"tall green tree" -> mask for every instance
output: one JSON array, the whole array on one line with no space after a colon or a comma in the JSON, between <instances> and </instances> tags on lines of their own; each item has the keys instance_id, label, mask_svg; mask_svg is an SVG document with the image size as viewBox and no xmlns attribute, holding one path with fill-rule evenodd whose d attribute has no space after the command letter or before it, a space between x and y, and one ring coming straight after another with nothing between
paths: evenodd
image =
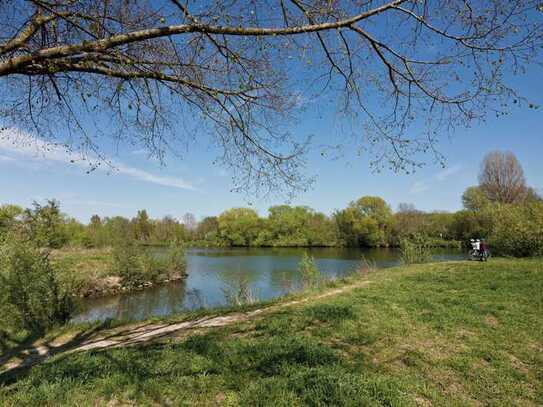
<instances>
[{"instance_id":1,"label":"tall green tree","mask_svg":"<svg viewBox=\"0 0 543 407\"><path fill-rule=\"evenodd\" d=\"M23 216L23 222L25 227L25 231L28 237L36 244L40 247L59 248L63 246L68 240L64 227L64 218L60 210L60 203L55 200L48 200L46 205L42 205L37 202L33 202L33 207L25 210Z\"/></svg>"},{"instance_id":2,"label":"tall green tree","mask_svg":"<svg viewBox=\"0 0 543 407\"><path fill-rule=\"evenodd\" d=\"M335 246L338 242L338 235L337 226L335 222L323 213L315 212L312 215L307 226L307 237L308 245L313 246Z\"/></svg>"},{"instance_id":3,"label":"tall green tree","mask_svg":"<svg viewBox=\"0 0 543 407\"><path fill-rule=\"evenodd\" d=\"M104 229L103 225L102 220L97 214L91 216L90 221L87 227L87 232L92 245L96 247L102 247L107 245L106 237L104 235Z\"/></svg>"},{"instance_id":4,"label":"tall green tree","mask_svg":"<svg viewBox=\"0 0 543 407\"><path fill-rule=\"evenodd\" d=\"M132 220L133 226L134 236L136 240L144 241L148 241L150 237L152 230L153 226L148 215L146 210L144 209L138 211L136 217Z\"/></svg>"},{"instance_id":5,"label":"tall green tree","mask_svg":"<svg viewBox=\"0 0 543 407\"><path fill-rule=\"evenodd\" d=\"M152 221L152 229L151 240L158 242L171 244L171 243L184 241L186 236L186 230L184 225L179 223L178 221L171 216L166 216L161 219Z\"/></svg>"},{"instance_id":6,"label":"tall green tree","mask_svg":"<svg viewBox=\"0 0 543 407\"><path fill-rule=\"evenodd\" d=\"M308 229L310 220L314 213L310 208L303 206L292 207L288 205L280 205L269 208L269 214L266 226L268 233L269 243L276 246L307 246L309 242L308 237Z\"/></svg>"},{"instance_id":7,"label":"tall green tree","mask_svg":"<svg viewBox=\"0 0 543 407\"><path fill-rule=\"evenodd\" d=\"M116 217L107 218L103 221L104 235L106 239L107 245L115 245L121 242L133 239L133 233L130 221L124 217L118 216L114 216Z\"/></svg>"},{"instance_id":8,"label":"tall green tree","mask_svg":"<svg viewBox=\"0 0 543 407\"><path fill-rule=\"evenodd\" d=\"M398 211L394 213L393 217L392 235L392 240L395 245L399 245L402 239L413 236L423 228L424 222L424 212L416 209L414 205L405 203L401 203L398 208Z\"/></svg>"},{"instance_id":9,"label":"tall green tree","mask_svg":"<svg viewBox=\"0 0 543 407\"><path fill-rule=\"evenodd\" d=\"M89 228L84 225L75 218L65 218L63 225L64 232L66 236L67 242L71 245L76 246L89 247L93 246L91 238L89 234Z\"/></svg>"},{"instance_id":10,"label":"tall green tree","mask_svg":"<svg viewBox=\"0 0 543 407\"><path fill-rule=\"evenodd\" d=\"M494 218L491 205L483 210L479 211L462 210L455 213L451 228L454 238L460 241L465 242L472 238L485 238L491 233L495 218Z\"/></svg>"},{"instance_id":11,"label":"tall green tree","mask_svg":"<svg viewBox=\"0 0 543 407\"><path fill-rule=\"evenodd\" d=\"M335 217L338 227L340 236L347 245L358 246L380 246L387 245L392 223L392 213L390 208L386 202L381 198L373 196L366 196L355 201L351 202L347 208L341 211L336 212Z\"/></svg>"},{"instance_id":12,"label":"tall green tree","mask_svg":"<svg viewBox=\"0 0 543 407\"><path fill-rule=\"evenodd\" d=\"M196 232L197 239L202 240L206 240L211 242L216 241L219 229L219 225L217 217L213 216L208 216L210 217L206 217L199 222L197 227Z\"/></svg>"},{"instance_id":13,"label":"tall green tree","mask_svg":"<svg viewBox=\"0 0 543 407\"><path fill-rule=\"evenodd\" d=\"M471 186L466 189L462 196L462 202L465 209L470 210L479 210L483 209L493 202L491 201L483 189L479 186Z\"/></svg>"},{"instance_id":14,"label":"tall green tree","mask_svg":"<svg viewBox=\"0 0 543 407\"><path fill-rule=\"evenodd\" d=\"M24 209L19 206L15 205L0 205L0 243L5 235L17 224L18 220L24 212Z\"/></svg>"},{"instance_id":15,"label":"tall green tree","mask_svg":"<svg viewBox=\"0 0 543 407\"><path fill-rule=\"evenodd\" d=\"M247 208L232 208L222 213L218 218L218 230L219 234L218 239L221 244L228 246L250 246L254 244L259 233L262 222L257 213L253 209Z\"/></svg>"}]
</instances>

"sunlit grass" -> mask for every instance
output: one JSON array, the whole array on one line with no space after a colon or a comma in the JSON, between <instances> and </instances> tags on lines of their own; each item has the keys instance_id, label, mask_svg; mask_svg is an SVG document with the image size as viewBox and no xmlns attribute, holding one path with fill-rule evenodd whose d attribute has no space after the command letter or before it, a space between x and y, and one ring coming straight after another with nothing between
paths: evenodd
<instances>
[{"instance_id":1,"label":"sunlit grass","mask_svg":"<svg viewBox=\"0 0 543 407\"><path fill-rule=\"evenodd\" d=\"M282 405L286 406L307 405L542 405L543 398L543 261L494 259L488 263L454 262L403 267L370 273L367 277L369 284L338 295L278 309L268 314L223 328L199 331L191 335L142 346L57 356L38 366L0 390L0 405L104 405L110 404L163 405ZM315 294L310 294L298 294L297 299ZM256 304L238 309L255 309ZM336 284L352 283L354 279Z\"/></svg>"}]
</instances>

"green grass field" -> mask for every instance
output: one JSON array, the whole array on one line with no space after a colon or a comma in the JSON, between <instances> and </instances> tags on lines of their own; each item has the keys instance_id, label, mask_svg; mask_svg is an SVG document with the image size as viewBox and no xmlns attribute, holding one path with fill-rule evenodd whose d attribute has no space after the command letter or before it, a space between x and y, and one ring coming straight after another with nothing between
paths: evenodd
<instances>
[{"instance_id":1,"label":"green grass field","mask_svg":"<svg viewBox=\"0 0 543 407\"><path fill-rule=\"evenodd\" d=\"M527 406L543 405L543 259L517 260L493 259L487 263L456 262L395 268L368 274L368 284L341 294L288 307L228 327L200 330L182 338L170 338L140 346L55 356L0 387L0 405L79 405L199 405L294 406L298 405L395 406L460 406L464 405Z\"/></svg>"}]
</instances>

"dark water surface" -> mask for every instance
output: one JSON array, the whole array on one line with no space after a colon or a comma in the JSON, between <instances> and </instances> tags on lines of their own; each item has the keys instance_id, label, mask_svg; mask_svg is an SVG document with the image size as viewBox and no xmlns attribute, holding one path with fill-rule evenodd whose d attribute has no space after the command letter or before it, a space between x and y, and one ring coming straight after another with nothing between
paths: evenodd
<instances>
[{"instance_id":1,"label":"dark water surface","mask_svg":"<svg viewBox=\"0 0 543 407\"><path fill-rule=\"evenodd\" d=\"M78 321L94 321L112 318L126 320L140 320L155 316L163 316L200 308L210 308L227 304L225 292L233 291L243 281L248 283L255 297L262 300L278 297L300 289L301 282L298 264L304 252L308 252L315 258L318 269L326 278L338 278L347 276L355 271L360 264L362 256L380 268L390 267L399 264L399 251L395 249L323 248L305 249L301 248L214 248L212 249L191 249L187 251L187 268L188 276L185 280L149 288L142 291L92 299L85 299L82 305L82 312L73 320ZM464 257L459 250L449 249L435 249L434 260L456 260ZM156 248L156 255L161 256L161 250Z\"/></svg>"}]
</instances>

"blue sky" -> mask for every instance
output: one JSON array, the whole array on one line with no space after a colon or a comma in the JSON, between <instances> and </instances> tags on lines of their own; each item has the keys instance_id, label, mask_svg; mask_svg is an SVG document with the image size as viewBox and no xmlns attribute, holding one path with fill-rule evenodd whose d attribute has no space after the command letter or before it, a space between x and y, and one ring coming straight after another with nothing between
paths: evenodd
<instances>
[{"instance_id":1,"label":"blue sky","mask_svg":"<svg viewBox=\"0 0 543 407\"><path fill-rule=\"evenodd\" d=\"M54 149L44 154L43 149L11 143L0 137L0 203L10 203L29 206L33 200L60 199L63 211L87 223L91 214L133 216L138 209L146 208L152 217L172 216L180 217L188 211L199 217L218 214L229 207L252 205L263 216L269 206L285 202L279 198L261 199L230 192L233 185L229 176L221 167L211 164L218 154L213 148L193 145L183 160L170 156L165 167L147 158L142 150L123 150L119 153L110 154L116 168L110 171L98 170L87 174L87 168L68 152ZM382 197L395 209L400 202L412 203L422 210L458 210L461 206L461 195L467 186L476 184L480 162L486 153L493 150L510 150L516 154L523 166L528 183L543 193L543 109L516 108L511 115L497 119L491 117L486 123L475 125L469 129L460 129L450 138L444 135L438 148L447 158L447 167L443 169L428 158L428 165L411 175L398 174L388 171L377 174L371 172L366 157L360 158L349 154L350 147L346 146L344 156L335 160L323 159L317 146L324 143L341 142L340 121L331 120L333 107L329 106L324 120L317 121L309 115L302 117L298 130L314 136L313 149L308 158L307 172L316 176L316 182L311 190L299 196L290 203L306 205L329 214L335 209L343 208L352 200L364 195L377 195ZM533 72L515 81L521 93L536 104L543 105L543 88L540 72Z\"/></svg>"}]
</instances>

